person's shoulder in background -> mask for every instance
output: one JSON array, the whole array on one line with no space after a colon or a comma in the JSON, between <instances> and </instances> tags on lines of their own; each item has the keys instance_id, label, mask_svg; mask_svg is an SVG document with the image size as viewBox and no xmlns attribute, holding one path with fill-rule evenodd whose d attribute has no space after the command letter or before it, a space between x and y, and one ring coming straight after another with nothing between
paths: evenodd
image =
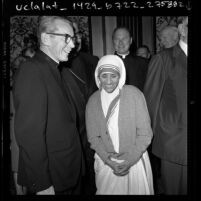
<instances>
[{"instance_id":1,"label":"person's shoulder in background","mask_svg":"<svg viewBox=\"0 0 201 201\"><path fill-rule=\"evenodd\" d=\"M94 64L96 65L98 62L99 58L97 56L93 55L92 54L88 52L84 52L80 51L79 54L82 59L89 63Z\"/></svg>"}]
</instances>

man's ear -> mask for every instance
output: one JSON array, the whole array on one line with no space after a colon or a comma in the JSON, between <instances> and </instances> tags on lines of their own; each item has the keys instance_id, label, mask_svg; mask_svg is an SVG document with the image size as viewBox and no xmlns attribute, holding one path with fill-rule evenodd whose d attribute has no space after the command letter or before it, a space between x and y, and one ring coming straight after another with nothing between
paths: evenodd
<instances>
[{"instance_id":1,"label":"man's ear","mask_svg":"<svg viewBox=\"0 0 201 201\"><path fill-rule=\"evenodd\" d=\"M50 42L50 36L48 34L44 33L42 33L41 36L41 41L44 45L49 46Z\"/></svg>"},{"instance_id":2,"label":"man's ear","mask_svg":"<svg viewBox=\"0 0 201 201\"><path fill-rule=\"evenodd\" d=\"M179 34L183 36L184 34L184 29L183 24L179 24L178 27Z\"/></svg>"},{"instance_id":3,"label":"man's ear","mask_svg":"<svg viewBox=\"0 0 201 201\"><path fill-rule=\"evenodd\" d=\"M131 45L133 40L131 36L130 41L130 43Z\"/></svg>"}]
</instances>

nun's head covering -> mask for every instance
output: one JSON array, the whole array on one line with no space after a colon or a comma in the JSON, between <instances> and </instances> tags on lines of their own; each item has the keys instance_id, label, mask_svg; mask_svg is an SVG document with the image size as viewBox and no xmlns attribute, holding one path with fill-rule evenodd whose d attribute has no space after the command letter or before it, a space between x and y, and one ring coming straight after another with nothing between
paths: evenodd
<instances>
[{"instance_id":1,"label":"nun's head covering","mask_svg":"<svg viewBox=\"0 0 201 201\"><path fill-rule=\"evenodd\" d=\"M124 64L122 60L116 55L106 55L101 58L98 63L95 72L95 79L97 87L100 88L100 82L99 77L102 72L115 72L119 73L120 77L118 86L120 90L121 89L125 83L126 79L126 73Z\"/></svg>"}]
</instances>

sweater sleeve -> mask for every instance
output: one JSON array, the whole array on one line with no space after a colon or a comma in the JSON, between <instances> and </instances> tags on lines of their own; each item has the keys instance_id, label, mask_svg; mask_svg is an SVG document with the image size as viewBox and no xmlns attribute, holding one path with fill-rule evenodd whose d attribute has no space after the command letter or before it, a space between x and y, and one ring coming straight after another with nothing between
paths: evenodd
<instances>
[{"instance_id":1,"label":"sweater sleeve","mask_svg":"<svg viewBox=\"0 0 201 201\"><path fill-rule=\"evenodd\" d=\"M94 100L95 96L91 97L93 98L90 98L87 104L86 109L86 124L87 134L88 140L90 144L92 149L94 149L104 162L108 159L109 153L107 153L106 149L102 140L100 130L100 123L99 123L97 118L96 111L97 107Z\"/></svg>"},{"instance_id":2,"label":"sweater sleeve","mask_svg":"<svg viewBox=\"0 0 201 201\"><path fill-rule=\"evenodd\" d=\"M135 108L136 130L136 134L135 145L133 146L132 147L129 153L129 159L132 163L136 163L147 149L147 148L151 142L151 140L153 136L153 134L150 123L150 119L146 103L143 93L140 92L135 95Z\"/></svg>"}]
</instances>

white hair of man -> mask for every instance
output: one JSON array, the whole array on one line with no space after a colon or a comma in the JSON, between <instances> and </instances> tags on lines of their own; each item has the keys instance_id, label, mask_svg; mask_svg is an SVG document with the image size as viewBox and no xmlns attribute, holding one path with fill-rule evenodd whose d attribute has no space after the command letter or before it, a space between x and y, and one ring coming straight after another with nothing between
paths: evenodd
<instances>
[{"instance_id":1,"label":"white hair of man","mask_svg":"<svg viewBox=\"0 0 201 201\"><path fill-rule=\"evenodd\" d=\"M163 47L168 48L172 47L172 46L176 45L176 44L179 40L179 32L177 27L173 26L167 26L161 30L160 33L159 38L160 36L160 41Z\"/></svg>"}]
</instances>

